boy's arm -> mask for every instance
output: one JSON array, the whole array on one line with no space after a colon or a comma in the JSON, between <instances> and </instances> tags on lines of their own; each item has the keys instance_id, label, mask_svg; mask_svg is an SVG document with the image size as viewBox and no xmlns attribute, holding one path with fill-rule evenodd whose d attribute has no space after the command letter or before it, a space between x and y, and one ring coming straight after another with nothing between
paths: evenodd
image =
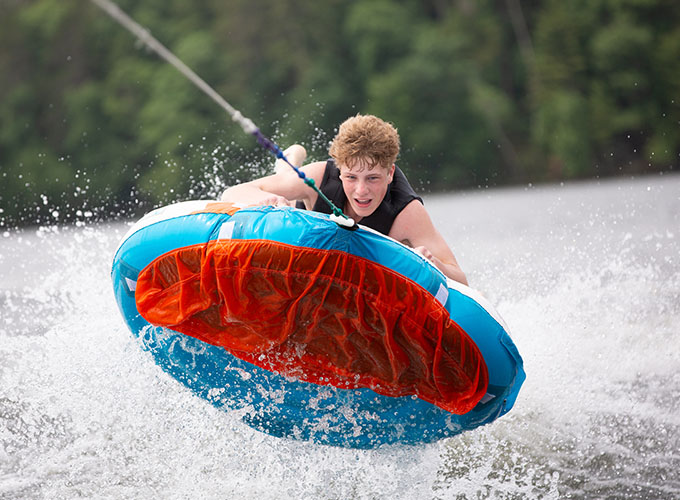
<instances>
[{"instance_id":1,"label":"boy's arm","mask_svg":"<svg viewBox=\"0 0 680 500\"><path fill-rule=\"evenodd\" d=\"M389 236L399 241L407 243L419 253L433 262L445 275L454 280L467 285L467 279L460 267L453 253L444 239L434 226L428 213L423 205L417 200L413 200L402 210L393 223Z\"/></svg>"},{"instance_id":2,"label":"boy's arm","mask_svg":"<svg viewBox=\"0 0 680 500\"><path fill-rule=\"evenodd\" d=\"M281 161L277 159L276 174L264 177L228 188L221 196L221 200L246 205L292 206L295 200L304 201L307 206L313 206L317 194L303 182L290 167ZM318 186L321 182L325 168L325 162L315 162L300 168L306 175L314 180ZM295 145L285 151L286 157L296 166L301 165L307 154L301 146Z\"/></svg>"}]
</instances>

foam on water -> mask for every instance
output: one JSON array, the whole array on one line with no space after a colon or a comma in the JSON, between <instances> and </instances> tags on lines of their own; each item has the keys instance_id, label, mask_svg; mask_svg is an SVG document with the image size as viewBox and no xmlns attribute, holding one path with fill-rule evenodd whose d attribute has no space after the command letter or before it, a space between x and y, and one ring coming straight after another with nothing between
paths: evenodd
<instances>
[{"instance_id":1,"label":"foam on water","mask_svg":"<svg viewBox=\"0 0 680 500\"><path fill-rule=\"evenodd\" d=\"M219 411L164 374L132 339L117 311L108 275L112 252L126 225L33 229L0 236L0 498L405 498L672 498L680 496L680 416L680 340L680 177L668 177L429 197L426 204L474 285L499 307L525 360L527 379L513 411L493 424L431 446L391 447L366 451L346 450L272 438L243 425L236 414Z\"/></svg>"},{"instance_id":2,"label":"foam on water","mask_svg":"<svg viewBox=\"0 0 680 500\"><path fill-rule=\"evenodd\" d=\"M591 498L676 498L680 492L680 483L676 471L680 463L680 372L680 242L675 234L680 228L680 181L675 177L548 187L536 190L509 189L444 202L451 224L466 227L466 231L446 235L448 241L459 248L463 265L472 254L472 268L482 266L477 279L483 289L491 289L525 359L527 381L511 417L486 430L487 436L507 425L510 442L482 439L472 449L487 448L479 457L515 456L525 474L517 484L539 484L542 478L546 486L526 496L533 497L554 487L564 496ZM504 480L489 488L502 492L509 483ZM492 467L486 478L497 477L498 471ZM431 210L438 210L441 199L435 199ZM489 466L481 459L478 465L482 471ZM478 204L479 212L469 211Z\"/></svg>"}]
</instances>

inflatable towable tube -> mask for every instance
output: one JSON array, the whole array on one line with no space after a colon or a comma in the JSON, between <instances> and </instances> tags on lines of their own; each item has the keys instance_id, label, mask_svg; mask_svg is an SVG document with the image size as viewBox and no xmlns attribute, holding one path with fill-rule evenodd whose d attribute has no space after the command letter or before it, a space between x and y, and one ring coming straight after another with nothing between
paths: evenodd
<instances>
[{"instance_id":1,"label":"inflatable towable tube","mask_svg":"<svg viewBox=\"0 0 680 500\"><path fill-rule=\"evenodd\" d=\"M327 215L292 208L256 207L239 208L223 202L193 201L168 206L149 213L132 227L115 252L112 273L115 296L126 323L163 370L218 407L238 410L246 424L273 435L347 447L368 448L390 443L424 443L442 439L493 421L511 409L525 377L522 360L498 314L474 290L449 280L427 260L403 245L363 226L351 231L330 221Z\"/></svg>"}]
</instances>

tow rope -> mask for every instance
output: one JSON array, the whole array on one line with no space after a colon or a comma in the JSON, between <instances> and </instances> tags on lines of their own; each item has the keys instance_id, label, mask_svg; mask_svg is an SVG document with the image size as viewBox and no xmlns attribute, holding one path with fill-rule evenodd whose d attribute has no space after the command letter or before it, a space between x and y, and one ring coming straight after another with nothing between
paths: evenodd
<instances>
[{"instance_id":1,"label":"tow rope","mask_svg":"<svg viewBox=\"0 0 680 500\"><path fill-rule=\"evenodd\" d=\"M305 184L314 190L317 194L332 210L331 219L338 224L344 227L352 228L356 226L354 220L345 215L316 185L314 180L306 176L304 172L290 162L280 147L264 135L251 119L246 117L231 105L200 77L154 37L143 27L131 18L114 3L109 0L90 0L103 10L163 59L172 65L183 75L212 99L227 112L233 121L240 125L244 132L254 136L259 144L277 158L282 160L291 167Z\"/></svg>"}]
</instances>

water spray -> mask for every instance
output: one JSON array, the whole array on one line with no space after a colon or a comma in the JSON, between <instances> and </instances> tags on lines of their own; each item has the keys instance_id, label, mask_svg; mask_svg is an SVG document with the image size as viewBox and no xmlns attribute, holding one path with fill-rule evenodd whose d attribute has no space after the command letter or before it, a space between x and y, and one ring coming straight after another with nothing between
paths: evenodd
<instances>
[{"instance_id":1,"label":"water spray","mask_svg":"<svg viewBox=\"0 0 680 500\"><path fill-rule=\"evenodd\" d=\"M255 137L260 145L290 166L304 183L314 190L331 209L331 219L340 225L346 227L355 227L355 222L348 217L327 197L318 189L313 179L307 177L304 172L290 162L286 157L281 148L262 133L252 120L246 117L231 105L200 77L154 37L146 29L131 18L114 3L109 0L90 0L107 13L115 20L134 35L143 43L162 58L173 66L183 75L224 109L234 122L240 125L244 132Z\"/></svg>"}]
</instances>

